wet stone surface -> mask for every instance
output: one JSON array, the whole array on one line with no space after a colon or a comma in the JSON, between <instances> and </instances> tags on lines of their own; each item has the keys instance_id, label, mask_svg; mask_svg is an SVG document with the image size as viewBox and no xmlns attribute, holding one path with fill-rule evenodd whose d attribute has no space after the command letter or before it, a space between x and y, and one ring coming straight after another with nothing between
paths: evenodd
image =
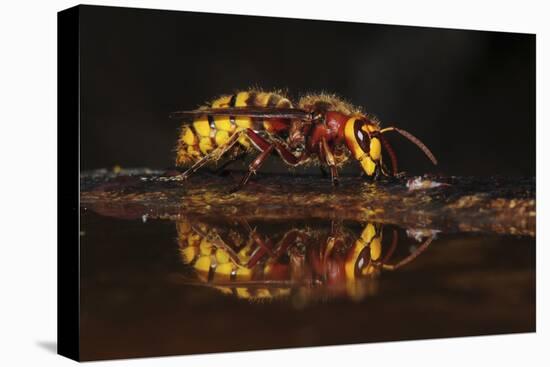
<instances>
[{"instance_id":1,"label":"wet stone surface","mask_svg":"<svg viewBox=\"0 0 550 367\"><path fill-rule=\"evenodd\" d=\"M238 216L248 219L268 218L285 219L298 218L306 216L311 218L382 222L409 228L439 230L447 233L460 232L478 232L535 236L535 178L480 177L410 177L374 182L362 177L342 177L338 187L332 187L328 179L315 176L290 176L259 174L241 190L230 193L240 178L241 172L224 176L198 172L188 180L171 182L153 181L161 177L167 177L164 172L142 169L131 170L123 170L115 174L106 170L86 172L81 175L81 206L92 209L103 214L131 218L138 218L144 215L152 218L194 214L214 214Z\"/></svg>"}]
</instances>

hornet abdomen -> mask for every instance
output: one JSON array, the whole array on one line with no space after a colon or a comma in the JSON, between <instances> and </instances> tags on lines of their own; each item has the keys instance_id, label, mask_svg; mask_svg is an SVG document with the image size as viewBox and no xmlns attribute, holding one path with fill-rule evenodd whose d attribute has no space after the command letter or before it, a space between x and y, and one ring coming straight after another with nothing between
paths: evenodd
<instances>
[{"instance_id":1,"label":"hornet abdomen","mask_svg":"<svg viewBox=\"0 0 550 367\"><path fill-rule=\"evenodd\" d=\"M264 131L268 133L278 133L289 128L289 121L282 119L271 119L259 120L244 116L214 116L205 114L194 119L190 124L186 124L182 129L178 140L176 160L176 165L185 166L193 163L202 158L216 148L228 142L232 135L242 130L250 128L256 131ZM232 95L223 95L204 108L256 107L292 108L292 103L285 97L279 94L271 92L242 91ZM250 140L243 135L239 139L239 144L246 149L250 148Z\"/></svg>"}]
</instances>

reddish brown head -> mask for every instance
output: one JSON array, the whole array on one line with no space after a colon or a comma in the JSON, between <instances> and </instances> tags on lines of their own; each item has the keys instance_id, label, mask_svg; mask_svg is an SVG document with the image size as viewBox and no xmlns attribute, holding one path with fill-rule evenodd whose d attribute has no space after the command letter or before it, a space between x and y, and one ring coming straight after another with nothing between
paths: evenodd
<instances>
[{"instance_id":1,"label":"reddish brown head","mask_svg":"<svg viewBox=\"0 0 550 367\"><path fill-rule=\"evenodd\" d=\"M392 148L383 135L385 132L396 131L418 146L435 165L437 160L427 147L418 139L411 134L395 127L380 128L378 121L364 114L357 108L333 95L324 94L306 96L300 100L299 105L303 110L311 111L314 123L311 128L306 147L311 153L315 152L320 142L325 141L333 149L343 146L347 147L354 158L358 160L363 169L368 176L376 176L380 173L388 176L397 174L397 158ZM382 152L383 148L391 160L392 166L391 172L386 169L382 162Z\"/></svg>"}]
</instances>

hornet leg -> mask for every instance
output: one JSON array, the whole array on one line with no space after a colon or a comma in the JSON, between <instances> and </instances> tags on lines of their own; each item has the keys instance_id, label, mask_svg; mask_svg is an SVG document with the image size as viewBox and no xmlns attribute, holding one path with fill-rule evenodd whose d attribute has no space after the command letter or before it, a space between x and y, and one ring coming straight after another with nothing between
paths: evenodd
<instances>
[{"instance_id":1,"label":"hornet leg","mask_svg":"<svg viewBox=\"0 0 550 367\"><path fill-rule=\"evenodd\" d=\"M303 160L307 158L307 154L303 154L297 157L291 152L282 144L280 142L276 141L271 142L265 139L249 128L247 131L247 135L256 147L258 150L262 151L266 149L271 145L273 145L275 149L286 164L293 166L299 165Z\"/></svg>"},{"instance_id":2,"label":"hornet leg","mask_svg":"<svg viewBox=\"0 0 550 367\"><path fill-rule=\"evenodd\" d=\"M399 268L409 263L413 260L419 255L427 249L430 244L433 240L433 236L431 237L430 237L420 246L412 253L407 257L396 264L394 265L387 264L383 264L383 269L390 270L394 270Z\"/></svg>"},{"instance_id":3,"label":"hornet leg","mask_svg":"<svg viewBox=\"0 0 550 367\"><path fill-rule=\"evenodd\" d=\"M234 133L231 137L226 144L218 147L202 158L194 164L188 169L179 176L173 176L178 178L178 180L184 180L203 166L210 161L219 159L222 156L235 145L242 133Z\"/></svg>"},{"instance_id":4,"label":"hornet leg","mask_svg":"<svg viewBox=\"0 0 550 367\"><path fill-rule=\"evenodd\" d=\"M240 189L247 183L252 174L255 174L257 170L261 167L269 155L270 155L275 146L271 145L261 152L254 160L249 166L249 170L238 185L231 191L234 192Z\"/></svg>"},{"instance_id":5,"label":"hornet leg","mask_svg":"<svg viewBox=\"0 0 550 367\"><path fill-rule=\"evenodd\" d=\"M307 158L307 154L302 154L301 156L297 157L278 141L271 142L259 135L251 129L246 129L246 135L252 143L261 153L252 163L249 167L249 171L243 178L239 185L230 191L232 193L236 192L244 186L248 181L252 174L255 174L256 172L261 166L274 149L276 150L283 160L286 163L293 166L300 164L303 160Z\"/></svg>"},{"instance_id":6,"label":"hornet leg","mask_svg":"<svg viewBox=\"0 0 550 367\"><path fill-rule=\"evenodd\" d=\"M330 169L332 185L337 186L339 182L338 173L333 153L332 152L325 139L326 138L321 138L320 147L322 154L326 163Z\"/></svg>"}]
</instances>

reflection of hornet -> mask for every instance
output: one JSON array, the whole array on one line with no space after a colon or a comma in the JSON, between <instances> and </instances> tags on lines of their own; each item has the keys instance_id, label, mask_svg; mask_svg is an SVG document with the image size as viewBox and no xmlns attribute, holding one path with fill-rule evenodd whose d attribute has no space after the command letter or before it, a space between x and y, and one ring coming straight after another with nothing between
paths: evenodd
<instances>
[{"instance_id":1,"label":"reflection of hornet","mask_svg":"<svg viewBox=\"0 0 550 367\"><path fill-rule=\"evenodd\" d=\"M240 298L246 298L256 300L288 295L294 290L300 290L300 294L333 295L342 295L354 298L359 298L375 290L381 269L394 270L408 263L428 247L432 239L428 239L408 256L395 264L390 264L390 260L397 246L397 231L393 229L390 244L386 251L382 249L383 228L381 224L368 223L358 235L334 222L328 229L295 228L268 237L263 235L244 221L228 226L213 226L203 222L191 222L183 220L177 223L178 240L183 262L193 267L196 278L193 282L214 287L225 293L233 294Z\"/></svg>"}]
</instances>

